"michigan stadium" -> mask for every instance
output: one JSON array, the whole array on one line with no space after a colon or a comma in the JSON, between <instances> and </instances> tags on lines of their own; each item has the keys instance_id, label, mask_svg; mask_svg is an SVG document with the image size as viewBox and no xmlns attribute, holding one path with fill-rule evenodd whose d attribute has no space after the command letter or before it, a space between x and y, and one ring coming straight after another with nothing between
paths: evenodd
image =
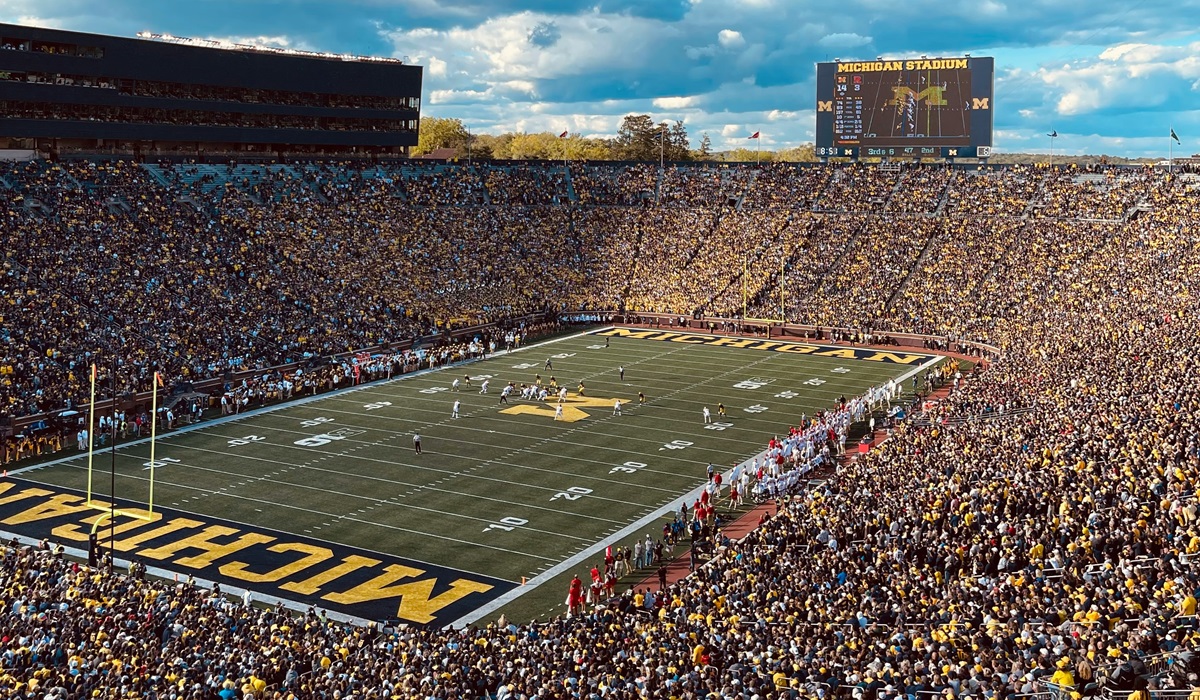
<instances>
[{"instance_id":1,"label":"michigan stadium","mask_svg":"<svg viewBox=\"0 0 1200 700\"><path fill-rule=\"evenodd\" d=\"M810 142L787 158L754 127L726 135L727 152L694 147L685 122L624 114L616 133L474 134L458 119L421 114L426 103L452 108L446 63L249 39L84 33L23 23L0 25L0 195L4 207L0 334L0 686L11 699L633 698L863 700L1195 700L1200 691L1196 620L1199 540L1195 286L1200 254L1190 234L1200 212L1195 165L1170 125L1167 162L1084 158L1052 149L1020 163L999 153L1004 59L974 55L812 60L808 80Z\"/></svg>"}]
</instances>

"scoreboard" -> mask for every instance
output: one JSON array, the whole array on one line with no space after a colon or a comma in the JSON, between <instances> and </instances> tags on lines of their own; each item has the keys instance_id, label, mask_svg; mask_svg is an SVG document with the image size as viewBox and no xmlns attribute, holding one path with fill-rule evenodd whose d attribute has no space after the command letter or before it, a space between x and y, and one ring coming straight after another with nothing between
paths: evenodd
<instances>
[{"instance_id":1,"label":"scoreboard","mask_svg":"<svg viewBox=\"0 0 1200 700\"><path fill-rule=\"evenodd\" d=\"M983 158L991 156L994 61L990 56L821 63L817 63L816 155L820 157Z\"/></svg>"}]
</instances>

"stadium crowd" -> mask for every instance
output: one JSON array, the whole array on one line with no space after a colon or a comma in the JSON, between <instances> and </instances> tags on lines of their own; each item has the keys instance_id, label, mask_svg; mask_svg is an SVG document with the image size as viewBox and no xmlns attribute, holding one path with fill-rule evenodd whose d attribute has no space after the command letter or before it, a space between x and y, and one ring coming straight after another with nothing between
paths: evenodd
<instances>
[{"instance_id":1,"label":"stadium crowd","mask_svg":"<svg viewBox=\"0 0 1200 700\"><path fill-rule=\"evenodd\" d=\"M930 180L957 214L947 217L829 216L814 221L775 213L749 224L735 211L679 205L618 213L457 208L340 210L320 200L254 204L243 195L195 206L159 196L127 164L107 173L25 166L8 172L6 233L33 230L7 251L4 324L7 366L5 398L36 407L33 377L48 398L70 390L95 346L91 334L117 333L105 315L122 319L124 338L171 338L172 350L196 362L232 357L223 342L250 359L259 328L266 347L296 354L310 342L349 346L410 329L388 315L393 284L418 314L433 319L437 295L407 274L453 276L452 314L558 298L569 283L522 274L519 286L497 280L532 258L596 262L611 239L622 260L605 260L604 302L628 279L630 300L696 309L741 273L736 261L798 232L792 269L815 266L790 308L798 319L900 331L919 326L949 336L984 340L1002 349L999 359L953 391L921 423L901 423L881 447L782 498L757 530L735 542L710 529L714 553L692 576L659 589L622 591L547 622L382 631L239 602L193 585L103 574L61 558L54 548L6 545L0 579L0 681L15 698L618 698L1011 700L1117 693L1141 700L1174 688L1182 699L1200 685L1196 675L1200 473L1200 333L1194 313L1200 254L1189 229L1200 208L1187 183L1145 173L1102 174L1103 183L1052 172L1020 172L1012 184L993 174ZM859 169L833 181L823 197L850 195L848 181L864 185L863 206L881 213L898 181ZM207 323L188 336L170 322L194 303L240 332L218 337ZM296 339L264 331L274 315L323 320ZM109 276L101 290L74 277L82 266ZM134 247L151 245L157 256L127 267ZM761 253L753 273L768 277L778 262ZM112 181L112 195L89 196L86 184ZM967 214L976 194L987 201L985 218ZM104 311L83 316L71 294ZM447 242L471 232L469 254ZM157 363L150 346L130 363ZM219 301L233 283L239 304ZM678 181L702 196L712 186ZM588 290L587 269L570 282ZM681 282L693 264L701 279Z\"/></svg>"}]
</instances>

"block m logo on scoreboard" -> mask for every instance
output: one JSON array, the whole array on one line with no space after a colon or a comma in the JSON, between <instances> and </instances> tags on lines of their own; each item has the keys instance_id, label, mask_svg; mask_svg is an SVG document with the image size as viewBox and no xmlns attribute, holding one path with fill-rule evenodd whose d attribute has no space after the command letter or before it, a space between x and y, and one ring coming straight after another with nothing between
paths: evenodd
<instances>
[{"instance_id":1,"label":"block m logo on scoreboard","mask_svg":"<svg viewBox=\"0 0 1200 700\"><path fill-rule=\"evenodd\" d=\"M833 112L833 100L826 101L818 100L818 112Z\"/></svg>"},{"instance_id":2,"label":"block m logo on scoreboard","mask_svg":"<svg viewBox=\"0 0 1200 700\"><path fill-rule=\"evenodd\" d=\"M989 110L990 97L973 97L972 99L971 108L974 110Z\"/></svg>"},{"instance_id":3,"label":"block m logo on scoreboard","mask_svg":"<svg viewBox=\"0 0 1200 700\"><path fill-rule=\"evenodd\" d=\"M927 106L945 106L947 102L943 95L945 87L933 85L918 92L907 86L893 86L893 99L886 104L903 108L910 98L916 103L924 99Z\"/></svg>"}]
</instances>

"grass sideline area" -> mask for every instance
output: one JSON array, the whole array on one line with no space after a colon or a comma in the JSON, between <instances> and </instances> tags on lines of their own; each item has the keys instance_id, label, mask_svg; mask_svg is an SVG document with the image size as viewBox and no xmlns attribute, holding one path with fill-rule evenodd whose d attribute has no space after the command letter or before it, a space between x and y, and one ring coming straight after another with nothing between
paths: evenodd
<instances>
[{"instance_id":1,"label":"grass sideline area","mask_svg":"<svg viewBox=\"0 0 1200 700\"><path fill-rule=\"evenodd\" d=\"M937 355L617 328L567 336L467 365L413 374L200 424L160 437L156 451L154 518L149 522L122 518L100 523L100 545L170 571L252 589L260 600L284 599L325 607L361 619L444 625L501 614L518 622L562 612L567 580L590 567L604 547L661 534L661 517L704 483L708 462L725 470L760 453L769 437L837 400L937 363ZM87 489L86 454L23 469L0 484L0 529L29 537L48 537L86 547L86 533L101 516L80 497ZM149 443L143 440L116 448L115 499L118 508L145 504L149 495ZM536 374L570 389L560 420L554 417L556 401L499 400L505 383L534 383ZM96 453L93 498L109 501L108 453ZM421 434L422 454L414 453L413 435ZM624 403L622 415L612 415L616 398ZM450 415L454 401L461 401L459 419ZM712 423L703 423L702 408L711 409Z\"/></svg>"}]
</instances>

